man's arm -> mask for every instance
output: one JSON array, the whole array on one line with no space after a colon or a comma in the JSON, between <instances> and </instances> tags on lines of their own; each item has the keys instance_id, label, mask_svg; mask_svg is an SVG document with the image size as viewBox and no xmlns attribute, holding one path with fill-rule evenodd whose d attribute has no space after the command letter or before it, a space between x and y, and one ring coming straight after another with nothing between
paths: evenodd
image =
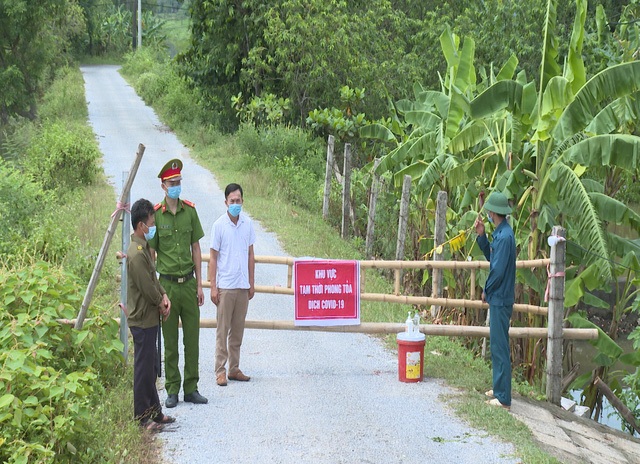
<instances>
[{"instance_id":1,"label":"man's arm","mask_svg":"<svg viewBox=\"0 0 640 464\"><path fill-rule=\"evenodd\" d=\"M153 269L153 264L146 258L141 253L130 258L128 263L129 267L128 277L140 291L144 299L148 301L151 305L157 307L160 311L164 301L164 297L166 293L161 285L155 280L151 278L150 268Z\"/></svg>"},{"instance_id":2,"label":"man's arm","mask_svg":"<svg viewBox=\"0 0 640 464\"><path fill-rule=\"evenodd\" d=\"M253 245L249 245L248 264L248 274L250 287L249 290L249 300L251 300L255 293L254 279L255 269L255 262L254 249Z\"/></svg>"},{"instance_id":3,"label":"man's arm","mask_svg":"<svg viewBox=\"0 0 640 464\"><path fill-rule=\"evenodd\" d=\"M192 244L191 249L193 262L195 267L195 276L197 284L197 291L198 305L201 306L204 304L204 294L202 288L201 269L202 261L201 248L198 240Z\"/></svg>"},{"instance_id":4,"label":"man's arm","mask_svg":"<svg viewBox=\"0 0 640 464\"><path fill-rule=\"evenodd\" d=\"M485 293L491 294L495 288L499 287L504 279L507 267L507 261L510 255L507 244L503 236L498 236L494 237L492 250L490 271L485 284Z\"/></svg>"},{"instance_id":5,"label":"man's arm","mask_svg":"<svg viewBox=\"0 0 640 464\"><path fill-rule=\"evenodd\" d=\"M211 248L208 269L209 279L210 283L211 297L211 301L217 306L219 302L219 294L217 286L217 267L218 251Z\"/></svg>"}]
</instances>

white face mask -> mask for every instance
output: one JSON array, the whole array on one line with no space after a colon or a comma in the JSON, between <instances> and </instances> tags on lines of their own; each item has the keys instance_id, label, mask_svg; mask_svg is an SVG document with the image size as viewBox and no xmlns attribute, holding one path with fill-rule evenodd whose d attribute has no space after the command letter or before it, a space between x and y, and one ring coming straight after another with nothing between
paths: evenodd
<instances>
[{"instance_id":1,"label":"white face mask","mask_svg":"<svg viewBox=\"0 0 640 464\"><path fill-rule=\"evenodd\" d=\"M144 225L148 228L148 232L144 234L145 239L148 241L154 238L156 231L156 226L147 226L146 224Z\"/></svg>"}]
</instances>

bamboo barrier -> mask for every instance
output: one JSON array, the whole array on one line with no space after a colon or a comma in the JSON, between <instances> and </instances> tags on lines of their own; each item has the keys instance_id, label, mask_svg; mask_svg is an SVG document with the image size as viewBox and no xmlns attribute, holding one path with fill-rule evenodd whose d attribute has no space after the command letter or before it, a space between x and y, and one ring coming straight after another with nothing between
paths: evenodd
<instances>
[{"instance_id":1,"label":"bamboo barrier","mask_svg":"<svg viewBox=\"0 0 640 464\"><path fill-rule=\"evenodd\" d=\"M245 329L274 330L307 331L336 332L343 333L390 334L403 332L405 328L404 323L387 323L363 322L358 325L336 326L296 326L293 321L285 320L245 320ZM435 336L458 337L489 337L489 328L482 326L467 326L449 325L421 324L418 329L426 335ZM547 328L510 327L509 332L510 338L525 338L542 339L547 337L548 333ZM563 333L564 339L579 340L593 340L598 338L598 329L584 329L564 328ZM217 328L217 323L216 319L200 319L200 328ZM75 319L58 319L59 323L67 325L75 325ZM119 318L114 318L115 322L120 322Z\"/></svg>"},{"instance_id":2,"label":"bamboo barrier","mask_svg":"<svg viewBox=\"0 0 640 464\"><path fill-rule=\"evenodd\" d=\"M489 261L437 261L363 260L359 262L361 269L395 269L395 275L394 294L362 293L360 297L361 301L385 302L386 303L445 307L452 308L489 309L489 305L473 298L475 291L472 287L472 299L463 299L438 298L419 296L405 296L399 294L399 271L403 269L447 269L454 270L459 269L470 270L473 283L475 283L477 269L489 269ZM296 258L281 256L255 256L255 263L287 265L288 269L286 286L270 286L256 285L254 290L258 293L264 293L286 295L294 295L295 291L292 287L292 280L293 268ZM512 311L544 316L548 316L548 307L525 304L514 304ZM546 268L550 262L549 258L548 259L522 260L516 262L516 268ZM209 262L209 253L202 253L202 262ZM210 281L202 281L203 288L210 288Z\"/></svg>"},{"instance_id":3,"label":"bamboo barrier","mask_svg":"<svg viewBox=\"0 0 640 464\"><path fill-rule=\"evenodd\" d=\"M484 269L488 270L490 263L487 261L415 261L390 260L361 260L359 263L361 269L447 269L451 270L468 269ZM297 258L282 256L255 255L255 263L270 264L293 265ZM550 259L525 260L520 260L516 261L516 268L520 269L527 268L546 268L550 263ZM209 253L203 253L202 258L203 262L208 262L210 257Z\"/></svg>"}]
</instances>

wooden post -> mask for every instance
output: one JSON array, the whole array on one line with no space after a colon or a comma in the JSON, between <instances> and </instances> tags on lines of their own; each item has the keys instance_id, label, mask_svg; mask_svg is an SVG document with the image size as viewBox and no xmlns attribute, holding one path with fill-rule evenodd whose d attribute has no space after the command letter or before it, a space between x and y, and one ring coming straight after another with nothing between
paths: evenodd
<instances>
[{"instance_id":1,"label":"wooden post","mask_svg":"<svg viewBox=\"0 0 640 464\"><path fill-rule=\"evenodd\" d=\"M411 182L412 181L411 176L405 174L403 181L402 193L399 216L398 235L395 260L400 261L404 260L404 249L406 238L409 213ZM395 294L399 295L400 291L401 269L395 272Z\"/></svg>"},{"instance_id":2,"label":"wooden post","mask_svg":"<svg viewBox=\"0 0 640 464\"><path fill-rule=\"evenodd\" d=\"M375 222L375 213L377 198L380 187L380 176L376 172L381 160L380 158L376 158L374 162L373 171L373 176L369 201L368 221L367 226L365 249L365 256L369 258L373 257L372 256Z\"/></svg>"},{"instance_id":3,"label":"wooden post","mask_svg":"<svg viewBox=\"0 0 640 464\"><path fill-rule=\"evenodd\" d=\"M80 310L76 319L75 329L81 329L94 291L98 281L110 243L117 229L117 225L119 221L132 185L146 147L142 144L139 144L135 159L126 182L121 193L117 208L112 215L110 224L107 230L96 262Z\"/></svg>"},{"instance_id":4,"label":"wooden post","mask_svg":"<svg viewBox=\"0 0 640 464\"><path fill-rule=\"evenodd\" d=\"M399 261L404 260L404 249L406 238L407 228L409 213L410 194L411 184L411 176L405 174L403 181L402 193L401 200L399 218L397 245L395 259Z\"/></svg>"},{"instance_id":5,"label":"wooden post","mask_svg":"<svg viewBox=\"0 0 640 464\"><path fill-rule=\"evenodd\" d=\"M562 237L555 245L551 246L549 276L547 286L549 290L548 328L547 351L547 377L546 394L548 402L560 406L561 400L563 373L562 359L563 343L563 333L565 274L566 241L562 240L566 237L566 229L555 225L552 230L552 236Z\"/></svg>"},{"instance_id":6,"label":"wooden post","mask_svg":"<svg viewBox=\"0 0 640 464\"><path fill-rule=\"evenodd\" d=\"M330 134L328 138L327 153L327 158L325 178L324 194L323 203L323 219L327 220L329 216L329 207L331 186L333 166L334 162L334 137Z\"/></svg>"},{"instance_id":7,"label":"wooden post","mask_svg":"<svg viewBox=\"0 0 640 464\"><path fill-rule=\"evenodd\" d=\"M344 149L344 163L343 176L342 223L341 235L344 240L349 237L349 222L350 192L351 161L351 144L347 143Z\"/></svg>"},{"instance_id":8,"label":"wooden post","mask_svg":"<svg viewBox=\"0 0 640 464\"><path fill-rule=\"evenodd\" d=\"M437 251L437 247L445 242L447 198L447 193L444 191L438 191L435 218L434 243L435 250L433 256L433 261L443 261L443 254ZM443 273L441 269L433 269L432 274L432 297L440 298L443 294ZM440 306L431 306L431 312L432 318L436 318L441 308Z\"/></svg>"}]
</instances>

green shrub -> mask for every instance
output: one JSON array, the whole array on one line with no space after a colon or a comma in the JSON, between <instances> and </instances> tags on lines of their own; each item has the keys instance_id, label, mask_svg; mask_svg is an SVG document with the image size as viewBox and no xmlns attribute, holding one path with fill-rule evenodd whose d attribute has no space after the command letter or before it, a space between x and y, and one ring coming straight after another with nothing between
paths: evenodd
<instances>
[{"instance_id":1,"label":"green shrub","mask_svg":"<svg viewBox=\"0 0 640 464\"><path fill-rule=\"evenodd\" d=\"M135 87L138 94L148 105L151 105L159 99L166 91L166 84L163 78L158 74L151 72L145 72L138 77Z\"/></svg>"},{"instance_id":2,"label":"green shrub","mask_svg":"<svg viewBox=\"0 0 640 464\"><path fill-rule=\"evenodd\" d=\"M26 158L23 165L25 172L31 176L33 180L41 184L45 190L72 189L93 183L99 171L97 161L102 157L95 143L93 132L85 124L74 124L54 122L48 122L43 125L41 136L34 140L26 154Z\"/></svg>"},{"instance_id":3,"label":"green shrub","mask_svg":"<svg viewBox=\"0 0 640 464\"><path fill-rule=\"evenodd\" d=\"M0 379L0 462L24 462L22 463L61 461L87 462L85 457L92 447L86 441L87 430L91 429L90 419L95 395L115 379L103 373L114 373L113 365L118 364L122 345L117 338L118 326L111 318L95 317L80 331L59 323L57 318L73 318L81 300L79 290L72 276L44 262L37 263L0 269L0 299L4 307L0 314L0 364L2 368Z\"/></svg>"},{"instance_id":4,"label":"green shrub","mask_svg":"<svg viewBox=\"0 0 640 464\"><path fill-rule=\"evenodd\" d=\"M56 77L52 84L44 96L38 110L39 119L44 121L49 120L54 120L64 115L65 120L71 120L78 123L85 123L88 113L84 92L84 83L82 75L78 68L74 68L64 67L56 72Z\"/></svg>"},{"instance_id":5,"label":"green shrub","mask_svg":"<svg viewBox=\"0 0 640 464\"><path fill-rule=\"evenodd\" d=\"M12 256L22 251L25 245L29 246L29 241L34 229L38 228L42 217L42 212L48 201L48 196L39 185L31 181L14 168L0 158L0 221L3 225L0 229L0 255Z\"/></svg>"},{"instance_id":6,"label":"green shrub","mask_svg":"<svg viewBox=\"0 0 640 464\"><path fill-rule=\"evenodd\" d=\"M310 172L316 180L323 179L325 170L325 148L323 143L317 139L312 138L304 129L279 125L266 129L257 129L249 124L244 124L237 133L237 139L242 151L246 153L260 165L274 165L288 159L296 165L304 167L306 171Z\"/></svg>"}]
</instances>

